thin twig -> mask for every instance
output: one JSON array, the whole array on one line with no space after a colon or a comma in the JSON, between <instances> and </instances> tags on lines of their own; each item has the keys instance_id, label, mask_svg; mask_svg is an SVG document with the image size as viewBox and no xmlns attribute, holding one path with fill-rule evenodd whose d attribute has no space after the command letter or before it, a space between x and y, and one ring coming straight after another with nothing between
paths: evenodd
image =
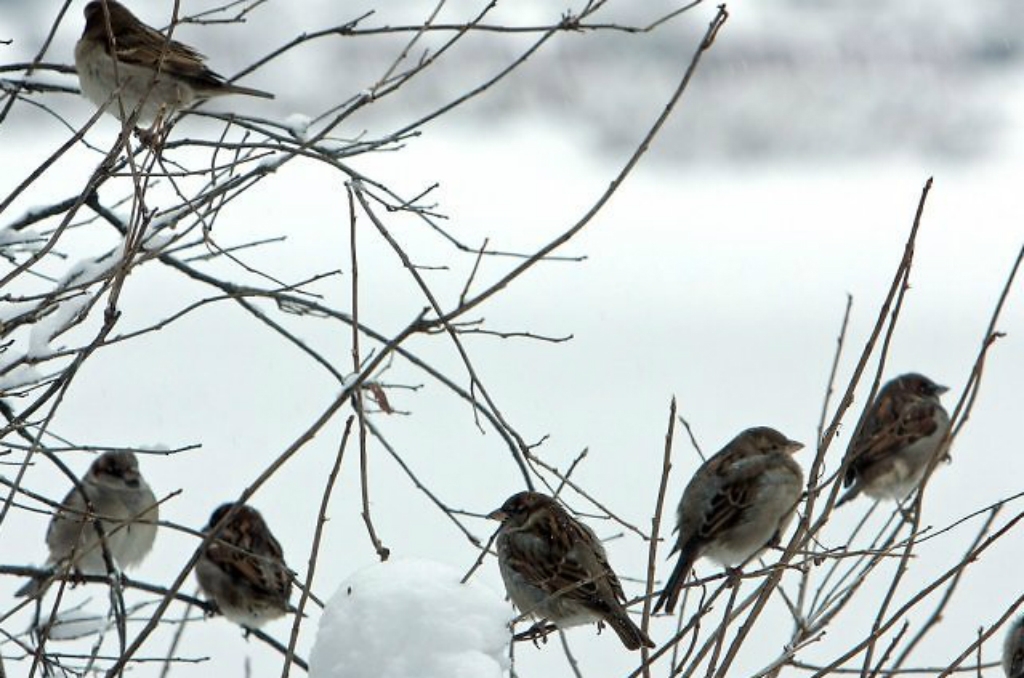
<instances>
[{"instance_id":1,"label":"thin twig","mask_svg":"<svg viewBox=\"0 0 1024 678\"><path fill-rule=\"evenodd\" d=\"M665 439L662 468L652 522L651 537L649 541L646 582L641 624L641 629L645 634L649 631L651 615L651 601L653 594L656 572L657 549L660 539L660 528L668 480L670 474L677 406L674 395L670 402L669 419ZM643 672L644 678L650 678L650 669L649 665L650 653L648 648L641 644L641 668Z\"/></svg>"},{"instance_id":2,"label":"thin twig","mask_svg":"<svg viewBox=\"0 0 1024 678\"><path fill-rule=\"evenodd\" d=\"M351 415L346 421L336 457L325 486L318 513L316 526L308 560L308 570L293 623L282 670L282 678L288 678L295 654L295 648L298 638L300 627L304 618L304 611L310 596L317 563L324 525L327 521L327 512L335 483L340 469L351 430L353 419Z\"/></svg>"}]
</instances>

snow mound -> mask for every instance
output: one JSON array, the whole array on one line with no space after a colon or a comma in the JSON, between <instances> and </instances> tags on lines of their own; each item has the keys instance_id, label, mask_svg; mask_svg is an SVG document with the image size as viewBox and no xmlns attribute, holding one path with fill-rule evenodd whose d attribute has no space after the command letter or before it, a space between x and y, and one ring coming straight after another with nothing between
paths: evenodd
<instances>
[{"instance_id":1,"label":"snow mound","mask_svg":"<svg viewBox=\"0 0 1024 678\"><path fill-rule=\"evenodd\" d=\"M304 141L308 139L308 134L309 128L313 122L310 116L300 113L293 113L286 118L283 124L290 132L294 136L298 139Z\"/></svg>"},{"instance_id":2,"label":"snow mound","mask_svg":"<svg viewBox=\"0 0 1024 678\"><path fill-rule=\"evenodd\" d=\"M374 565L361 570L342 583L325 608L310 659L309 678L501 678L508 664L507 651L511 608L492 590L473 582L459 584L462 574L449 566L426 560L397 560Z\"/></svg>"}]
</instances>

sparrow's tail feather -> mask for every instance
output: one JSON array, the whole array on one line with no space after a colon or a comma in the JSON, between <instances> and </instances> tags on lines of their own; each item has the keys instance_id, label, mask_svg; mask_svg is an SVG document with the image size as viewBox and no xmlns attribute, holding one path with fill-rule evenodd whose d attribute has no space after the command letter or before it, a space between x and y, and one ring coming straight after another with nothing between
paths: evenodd
<instances>
[{"instance_id":1,"label":"sparrow's tail feather","mask_svg":"<svg viewBox=\"0 0 1024 678\"><path fill-rule=\"evenodd\" d=\"M652 612L656 615L663 607L670 615L675 607L678 597L695 560L695 549L683 546L678 561L667 583L657 601Z\"/></svg>"},{"instance_id":2,"label":"sparrow's tail feather","mask_svg":"<svg viewBox=\"0 0 1024 678\"><path fill-rule=\"evenodd\" d=\"M860 493L861 489L860 484L856 482L843 496L839 498L834 507L837 508L857 497Z\"/></svg>"},{"instance_id":3,"label":"sparrow's tail feather","mask_svg":"<svg viewBox=\"0 0 1024 678\"><path fill-rule=\"evenodd\" d=\"M223 87L223 94L236 94L245 95L268 99L275 99L275 95L271 93L264 91L232 84L225 84Z\"/></svg>"},{"instance_id":4,"label":"sparrow's tail feather","mask_svg":"<svg viewBox=\"0 0 1024 678\"><path fill-rule=\"evenodd\" d=\"M52 577L33 577L24 585L15 592L15 597L36 597L40 596L48 589L52 582Z\"/></svg>"},{"instance_id":5,"label":"sparrow's tail feather","mask_svg":"<svg viewBox=\"0 0 1024 678\"><path fill-rule=\"evenodd\" d=\"M612 613L607 616L606 620L619 637L626 648L630 650L636 650L643 646L650 648L655 647L655 643L632 621L624 610L621 610L616 613Z\"/></svg>"}]
</instances>

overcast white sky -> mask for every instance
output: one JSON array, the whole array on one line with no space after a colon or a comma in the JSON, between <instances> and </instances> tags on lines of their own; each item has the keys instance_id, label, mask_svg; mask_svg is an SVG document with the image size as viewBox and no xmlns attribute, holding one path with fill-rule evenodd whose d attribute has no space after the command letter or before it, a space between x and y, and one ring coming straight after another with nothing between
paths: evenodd
<instances>
[{"instance_id":1,"label":"overcast white sky","mask_svg":"<svg viewBox=\"0 0 1024 678\"><path fill-rule=\"evenodd\" d=\"M575 336L560 345L480 337L465 340L475 365L506 418L530 443L549 435L539 454L563 469L585 447L591 451L574 478L635 524L648 525L658 482L668 404L674 394L706 452L713 452L744 427L768 424L811 446L847 292L855 297L839 381L845 384L895 270L925 179L934 175L906 303L885 374L918 370L951 387L949 407L965 383L1001 286L1021 242L1022 70L1013 57L989 69L937 64L912 49L903 63L887 52L880 63L844 62L838 49L759 76L741 77L771 45L837 45L845 14L777 0L778 15L738 5L667 132L604 211L564 251L586 261L540 265L479 311L492 329ZM453 231L470 243L530 252L572 224L604 190L660 108L714 8L706 6L666 30L676 44L669 58L636 54L602 80L572 58L573 35L529 67L534 76L509 79L500 94L511 111L495 120L487 104L471 105L432 125L399 152L353 158L352 166L411 195L437 181L434 197ZM78 444L202 446L200 451L141 460L157 496L183 489L164 509L165 518L200 528L216 505L237 495L334 399L339 387L324 371L227 303L209 306L157 333L99 352L85 364L52 428ZM245 254L246 263L290 282L336 268L345 273L318 286L336 307L349 308L347 209L342 178L319 164L295 162L229 207L213 234L224 244L285 233L286 242ZM523 487L500 436L479 433L465 404L407 364L397 362L386 380L425 388L391 393L392 405L410 414L374 419L421 479L454 507L485 513ZM1024 323L1016 289L998 328L1008 334L993 350L978 404L964 434L928 489L923 524L939 527L1022 489L1016 425L1020 421ZM396 557L425 557L467 570L476 553L377 446L371 453L373 512L379 535ZM915 655L914 665L944 665L1022 593L1016 571L1024 553L1018 529L972 567L942 625ZM338 417L253 500L280 539L290 565L304 576L316 509L343 423ZM355 448L345 460L332 505L315 586L321 597L376 558L361 521ZM408 275L364 222L360 260L361 320L389 335L401 329L424 304ZM247 658L256 677L280 674L275 655L220 618L188 626L179 654L211 660L174 669L177 676L242 675ZM124 291L120 332L154 321L211 292L153 263L130 277ZM68 133L24 104L0 130L0 196L65 139ZM443 300L454 300L472 264L413 221L388 221L419 264L452 266L426 275ZM933 18L915 23L899 13L910 44L962 45L987 11L944 0ZM612 635L584 627L568 634L585 676L623 676L637 664ZM78 150L68 155L0 219L0 227L33 205L67 196L96 162L96 155ZM975 533L972 522L922 546L908 576L907 593L957 561ZM881 569L861 600L805 658L826 662L871 625L868 614L887 581ZM0 529L5 564L42 562L45 517L18 511ZM280 93L264 114L315 113L317 93L272 70L244 82ZM192 538L165 531L137 577L169 582L195 546ZM346 371L351 337L337 323L283 319ZM517 672L524 678L571 675L557 644L517 646ZM769 663L791 623L776 604L777 623L763 629L741 656L735 676ZM115 240L98 224L75 235L47 270L58 275ZM584 89L603 92L604 102L566 96L554 112L542 99L563 83L535 79L544 70L588 75ZM642 576L648 551L637 537L609 541L611 562L624 577ZM469 386L449 342L437 336L409 343ZM699 459L678 438L668 500L673 506ZM57 498L68 488L56 470L40 464L27 475L29 488ZM202 46L225 74L266 50ZM70 63L81 7L74 4L51 59ZM867 504L845 507L822 539L838 547ZM112 118L95 127L89 138L106 148L118 129ZM801 103L805 94L815 111L836 111L816 132ZM476 580L501 592L496 564L488 559ZM906 119L893 119L917 93L932 102ZM300 653L308 657L318 617L313 613L299 642ZM171 641L167 628L141 654L159 657ZM270 2L285 41L300 29ZM86 120L87 107L56 100L74 123ZM501 276L508 262L485 261L482 281ZM650 633L659 642L671 636L672 622L661 619ZM615 525L591 519L601 537L618 535ZM402 104L391 104L380 120L402 119ZM266 630L284 640L290 626L281 620ZM486 538L495 525L470 520L478 536ZM690 119L706 134L688 147ZM829 93L807 84L849 81ZM454 88L454 82L433 83L432 97ZM76 454L68 463L83 472L90 459ZM742 153L733 149L744 129L752 132ZM22 582L0 579L0 598ZM616 110L630 123L608 132ZM178 36L200 44L203 27ZM629 97L640 80L650 99ZM100 589L91 587L94 607L106 603ZM1002 636L982 656L995 660ZM326 86L322 102L344 98ZM245 280L232 266L214 269ZM12 676L27 666L6 662ZM833 450L836 468L845 436ZM272 31L274 21L252 19Z\"/></svg>"}]
</instances>

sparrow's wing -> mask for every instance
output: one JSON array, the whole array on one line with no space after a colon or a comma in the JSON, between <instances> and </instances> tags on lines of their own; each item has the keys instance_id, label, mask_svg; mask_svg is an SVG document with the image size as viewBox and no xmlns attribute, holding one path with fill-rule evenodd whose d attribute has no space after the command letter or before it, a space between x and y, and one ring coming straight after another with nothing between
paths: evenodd
<instances>
[{"instance_id":1,"label":"sparrow's wing","mask_svg":"<svg viewBox=\"0 0 1024 678\"><path fill-rule=\"evenodd\" d=\"M283 560L283 552L277 540L265 529L255 529L251 523L240 521L223 529L220 538L211 542L206 551L206 556L233 580L245 584L257 595L286 601L290 592L291 581Z\"/></svg>"},{"instance_id":2,"label":"sparrow's wing","mask_svg":"<svg viewBox=\"0 0 1024 678\"><path fill-rule=\"evenodd\" d=\"M167 37L161 33L139 21L113 25L116 56L120 62L155 68L166 51L164 64L165 68L171 65L201 70L205 57L193 48L175 40L168 41ZM104 40L108 54L110 49L110 42Z\"/></svg>"},{"instance_id":3,"label":"sparrow's wing","mask_svg":"<svg viewBox=\"0 0 1024 678\"><path fill-rule=\"evenodd\" d=\"M165 35L139 21L128 24L114 26L116 54L117 62L135 65L155 70L159 67L162 72L181 78L195 81L199 85L210 87L218 87L224 84L222 78L204 65L205 56L190 46L173 39L169 41ZM110 53L110 43L104 40L106 51Z\"/></svg>"},{"instance_id":4,"label":"sparrow's wing","mask_svg":"<svg viewBox=\"0 0 1024 678\"><path fill-rule=\"evenodd\" d=\"M590 528L580 523L576 523L586 536L578 541L573 551L575 558L596 584L602 598L611 598L624 604L626 598L619 579L609 564L606 552L596 535Z\"/></svg>"},{"instance_id":5,"label":"sparrow's wing","mask_svg":"<svg viewBox=\"0 0 1024 678\"><path fill-rule=\"evenodd\" d=\"M744 514L754 503L758 480L771 465L772 460L768 455L753 453L737 454L727 454L718 460L712 460L718 468L710 469L718 480L715 491L710 498L695 536L700 541L710 541L742 520Z\"/></svg>"},{"instance_id":6,"label":"sparrow's wing","mask_svg":"<svg viewBox=\"0 0 1024 678\"><path fill-rule=\"evenodd\" d=\"M744 483L734 483L724 486L713 496L708 512L704 515L705 520L699 529L698 534L702 540L709 541L739 522L745 510L750 506L753 487L750 482Z\"/></svg>"},{"instance_id":7,"label":"sparrow's wing","mask_svg":"<svg viewBox=\"0 0 1024 678\"><path fill-rule=\"evenodd\" d=\"M863 425L852 440L847 453L851 460L844 481L847 486L853 483L862 471L914 443L935 433L939 425L936 415L937 404L929 400L918 398L909 399L901 394L881 393L877 399Z\"/></svg>"},{"instance_id":8,"label":"sparrow's wing","mask_svg":"<svg viewBox=\"0 0 1024 678\"><path fill-rule=\"evenodd\" d=\"M46 535L46 541L51 551L51 558L58 560L65 557L70 551L79 538L81 531L85 529L91 530L95 529L90 525L82 526L86 508L85 503L77 489L73 487L65 497L49 523Z\"/></svg>"},{"instance_id":9,"label":"sparrow's wing","mask_svg":"<svg viewBox=\"0 0 1024 678\"><path fill-rule=\"evenodd\" d=\"M529 524L530 536L511 534L507 542L507 564L531 584L549 595L578 601L592 607L606 610L614 603L614 599L623 600L625 595L616 576L609 566L603 548L592 532L563 511L550 509Z\"/></svg>"}]
</instances>

